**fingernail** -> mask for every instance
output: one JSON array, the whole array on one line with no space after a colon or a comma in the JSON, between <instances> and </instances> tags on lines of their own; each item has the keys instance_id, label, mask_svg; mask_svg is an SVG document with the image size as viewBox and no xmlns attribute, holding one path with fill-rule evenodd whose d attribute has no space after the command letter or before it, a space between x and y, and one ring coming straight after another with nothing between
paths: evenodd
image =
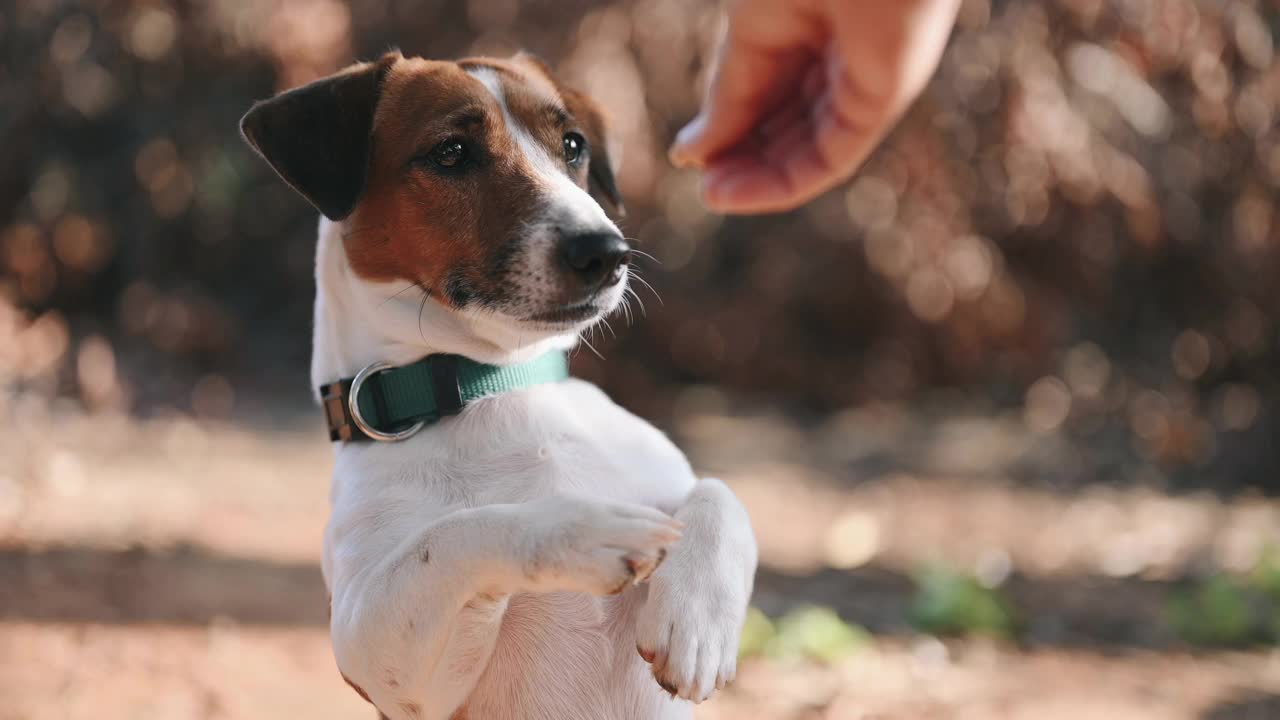
<instances>
[{"instance_id":1,"label":"fingernail","mask_svg":"<svg viewBox=\"0 0 1280 720\"><path fill-rule=\"evenodd\" d=\"M706 114L699 113L677 133L675 140L676 146L683 146L694 142L703 131L706 124Z\"/></svg>"},{"instance_id":2,"label":"fingernail","mask_svg":"<svg viewBox=\"0 0 1280 720\"><path fill-rule=\"evenodd\" d=\"M678 166L684 166L697 164L697 160L691 156L690 146L698 141L706 125L706 116L700 113L681 129L677 134L669 152L669 156L672 163Z\"/></svg>"}]
</instances>

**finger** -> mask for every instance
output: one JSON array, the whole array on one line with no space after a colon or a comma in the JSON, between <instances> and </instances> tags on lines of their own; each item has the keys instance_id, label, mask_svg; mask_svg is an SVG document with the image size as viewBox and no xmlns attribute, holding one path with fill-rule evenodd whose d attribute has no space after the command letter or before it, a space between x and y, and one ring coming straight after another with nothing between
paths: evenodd
<instances>
[{"instance_id":1,"label":"finger","mask_svg":"<svg viewBox=\"0 0 1280 720\"><path fill-rule=\"evenodd\" d=\"M802 205L842 181L847 173L833 171L810 144L806 147L792 150L787 158L780 163L771 163L763 154L757 153L755 162L735 161L727 171L716 165L709 167L703 178L703 202L712 210L724 213L746 214L783 212Z\"/></svg>"},{"instance_id":2,"label":"finger","mask_svg":"<svg viewBox=\"0 0 1280 720\"><path fill-rule=\"evenodd\" d=\"M803 78L798 85L799 91L793 92L778 104L774 111L761 119L754 131L757 136L768 138L777 136L791 127L805 120L811 115L813 106L821 95L826 86L824 65L813 61L803 73Z\"/></svg>"},{"instance_id":3,"label":"finger","mask_svg":"<svg viewBox=\"0 0 1280 720\"><path fill-rule=\"evenodd\" d=\"M769 165L758 155L752 159L736 159L726 166L716 164L709 167L704 174L702 186L702 201L712 211L729 214L754 214L786 211L799 204L798 194L781 168Z\"/></svg>"},{"instance_id":4,"label":"finger","mask_svg":"<svg viewBox=\"0 0 1280 720\"><path fill-rule=\"evenodd\" d=\"M738 150L714 160L704 173L702 191L704 203L713 210L730 213L757 213L786 211L802 203L835 182L835 172L817 150L812 125L806 121L789 129L775 140L763 143L756 147Z\"/></svg>"},{"instance_id":5,"label":"finger","mask_svg":"<svg viewBox=\"0 0 1280 720\"><path fill-rule=\"evenodd\" d=\"M744 48L741 43L726 41L719 50L702 109L696 117L678 133L669 154L672 163L678 166L696 166L704 164L708 158L737 142L751 130L763 112L770 90L771 67L766 67L761 56Z\"/></svg>"},{"instance_id":6,"label":"finger","mask_svg":"<svg viewBox=\"0 0 1280 720\"><path fill-rule=\"evenodd\" d=\"M752 132L761 118L780 103L792 90L803 68L812 62L812 56L807 49L773 49L761 46L731 31L719 50L702 111L697 117L678 133L670 152L670 159L676 166L699 166L705 164L711 157L735 145Z\"/></svg>"},{"instance_id":7,"label":"finger","mask_svg":"<svg viewBox=\"0 0 1280 720\"><path fill-rule=\"evenodd\" d=\"M711 161L706 168L703 183L703 201L713 210L729 213L757 213L786 211L810 200L846 179L863 161L879 142L888 128L891 117L868 111L860 113L850 106L847 99L837 100L830 87L815 103L812 116L792 120L786 125L776 125L770 120L773 135L753 137L752 141Z\"/></svg>"},{"instance_id":8,"label":"finger","mask_svg":"<svg viewBox=\"0 0 1280 720\"><path fill-rule=\"evenodd\" d=\"M753 131L756 136L762 139L775 137L796 124L805 121L810 113L810 103L791 97L780 105L775 112L762 118Z\"/></svg>"},{"instance_id":9,"label":"finger","mask_svg":"<svg viewBox=\"0 0 1280 720\"><path fill-rule=\"evenodd\" d=\"M757 170L763 164L781 165L787 153L812 142L812 127L808 106L795 105L780 108L778 112L763 120L760 127L751 138L733 149L714 157L706 169L707 174L726 178Z\"/></svg>"}]
</instances>

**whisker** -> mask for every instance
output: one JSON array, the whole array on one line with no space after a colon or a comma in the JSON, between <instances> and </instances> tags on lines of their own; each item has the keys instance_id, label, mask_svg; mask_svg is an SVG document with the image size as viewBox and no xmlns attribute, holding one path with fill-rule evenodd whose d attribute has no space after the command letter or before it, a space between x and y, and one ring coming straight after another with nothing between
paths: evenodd
<instances>
[{"instance_id":1,"label":"whisker","mask_svg":"<svg viewBox=\"0 0 1280 720\"><path fill-rule=\"evenodd\" d=\"M379 305L379 307L395 299L408 290L415 288L421 289L418 283L412 283L393 294L384 300Z\"/></svg>"},{"instance_id":2,"label":"whisker","mask_svg":"<svg viewBox=\"0 0 1280 720\"><path fill-rule=\"evenodd\" d=\"M626 319L628 326L633 325L633 316L630 304L630 295L634 293L629 287L625 287L623 292L622 301L620 307Z\"/></svg>"},{"instance_id":3,"label":"whisker","mask_svg":"<svg viewBox=\"0 0 1280 720\"><path fill-rule=\"evenodd\" d=\"M647 259L659 265L663 264L660 260L653 255L649 253L632 247L629 251L631 253ZM634 243L639 241L635 238L631 238L624 238L630 243Z\"/></svg>"},{"instance_id":4,"label":"whisker","mask_svg":"<svg viewBox=\"0 0 1280 720\"><path fill-rule=\"evenodd\" d=\"M634 322L632 312L630 305L630 298L625 296L623 297L622 309L628 326L632 326Z\"/></svg>"},{"instance_id":5,"label":"whisker","mask_svg":"<svg viewBox=\"0 0 1280 720\"><path fill-rule=\"evenodd\" d=\"M604 356L594 347L586 337L579 335L580 339L600 360L605 360Z\"/></svg>"},{"instance_id":6,"label":"whisker","mask_svg":"<svg viewBox=\"0 0 1280 720\"><path fill-rule=\"evenodd\" d=\"M423 328L422 321L423 323L423 316L426 305L429 299L429 295L424 292L422 298L419 310L417 321L420 337L425 345L427 342Z\"/></svg>"},{"instance_id":7,"label":"whisker","mask_svg":"<svg viewBox=\"0 0 1280 720\"><path fill-rule=\"evenodd\" d=\"M625 289L624 295L628 292L634 297L641 308L642 314L647 318L647 308L644 304L637 291L629 283ZM633 277L645 285L652 292L657 296L651 285L650 285L639 276L638 272L631 270L628 274L629 278ZM660 303L662 303L661 298L658 298Z\"/></svg>"},{"instance_id":8,"label":"whisker","mask_svg":"<svg viewBox=\"0 0 1280 720\"><path fill-rule=\"evenodd\" d=\"M652 285L637 273L633 273L632 275L636 280L642 284L651 292L661 305L666 306L660 295Z\"/></svg>"},{"instance_id":9,"label":"whisker","mask_svg":"<svg viewBox=\"0 0 1280 720\"><path fill-rule=\"evenodd\" d=\"M642 316L647 318L647 308L640 297L639 294L633 291L633 297L636 302L640 307L641 312Z\"/></svg>"}]
</instances>

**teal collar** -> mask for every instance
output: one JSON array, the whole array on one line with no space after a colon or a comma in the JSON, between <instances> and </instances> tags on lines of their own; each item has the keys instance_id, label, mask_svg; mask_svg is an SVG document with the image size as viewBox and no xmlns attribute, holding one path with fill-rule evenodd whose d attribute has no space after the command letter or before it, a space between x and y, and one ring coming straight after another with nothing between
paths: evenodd
<instances>
[{"instance_id":1,"label":"teal collar","mask_svg":"<svg viewBox=\"0 0 1280 720\"><path fill-rule=\"evenodd\" d=\"M468 404L482 397L499 394L539 384L561 381L569 377L567 357L562 351L553 351L525 363L503 366L483 364L458 355L434 354L408 365L396 367L385 363L373 363L353 377L319 387L331 441L375 440L382 441L402 440L446 416L459 413Z\"/></svg>"}]
</instances>

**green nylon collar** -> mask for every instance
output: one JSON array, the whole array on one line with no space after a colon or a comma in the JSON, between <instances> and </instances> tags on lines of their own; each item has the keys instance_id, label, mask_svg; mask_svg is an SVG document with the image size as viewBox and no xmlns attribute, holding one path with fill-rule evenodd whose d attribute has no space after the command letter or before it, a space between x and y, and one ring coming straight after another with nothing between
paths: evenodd
<instances>
[{"instance_id":1,"label":"green nylon collar","mask_svg":"<svg viewBox=\"0 0 1280 720\"><path fill-rule=\"evenodd\" d=\"M499 394L535 385L560 381L570 377L565 352L553 351L525 363L506 366L487 365L456 355L436 354L405 366L379 368L373 365L354 378L320 388L330 426L331 439L353 439L370 438L382 440L403 439L422 427L459 412L468 404L482 397ZM340 409L347 424L352 426L344 434L341 420L334 415Z\"/></svg>"}]
</instances>

